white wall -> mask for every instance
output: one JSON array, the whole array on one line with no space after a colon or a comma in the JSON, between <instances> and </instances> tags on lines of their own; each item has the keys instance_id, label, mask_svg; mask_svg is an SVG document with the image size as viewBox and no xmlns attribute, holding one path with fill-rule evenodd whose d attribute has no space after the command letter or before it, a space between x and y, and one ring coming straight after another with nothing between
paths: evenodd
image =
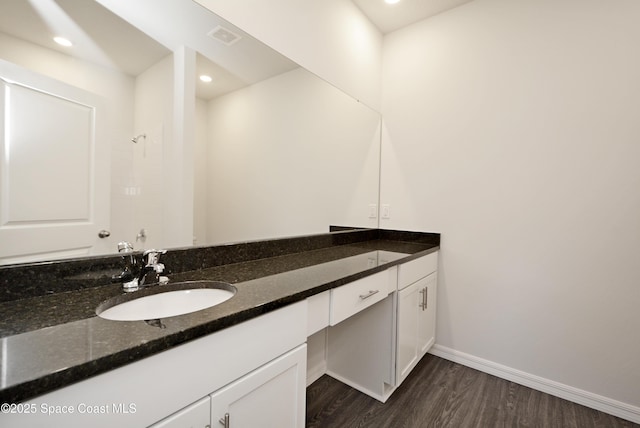
<instances>
[{"instance_id":1,"label":"white wall","mask_svg":"<svg viewBox=\"0 0 640 428\"><path fill-rule=\"evenodd\" d=\"M368 218L368 204L377 204L378 186L380 115L303 69L297 69L213 100L208 104L207 181L207 243L219 243L327 232L329 225L376 227L378 220Z\"/></svg>"},{"instance_id":2,"label":"white wall","mask_svg":"<svg viewBox=\"0 0 640 428\"><path fill-rule=\"evenodd\" d=\"M163 167L164 186L163 199L165 218L164 227L165 233L164 246L168 248L179 246L192 246L194 238L194 157L196 120L195 116L196 94L195 86L196 74L196 52L182 45L174 51L173 72L174 79L172 89L173 124L171 137L164 146L165 161Z\"/></svg>"},{"instance_id":3,"label":"white wall","mask_svg":"<svg viewBox=\"0 0 640 428\"><path fill-rule=\"evenodd\" d=\"M640 420L640 339L640 165L640 49L640 2L633 0L524 0L516 2L479 0L388 35L384 41L383 114L386 125L383 147L381 203L391 205L391 220L381 222L384 228L442 232L437 345L451 352L460 352L581 390L593 398L629 404Z\"/></svg>"},{"instance_id":4,"label":"white wall","mask_svg":"<svg viewBox=\"0 0 640 428\"><path fill-rule=\"evenodd\" d=\"M204 245L207 241L207 223L208 213L207 209L208 205L207 201L208 187L207 167L208 161L208 140L207 136L208 130L208 101L201 99L196 99L195 112L196 118L194 152L194 221L193 219L195 245Z\"/></svg>"},{"instance_id":5,"label":"white wall","mask_svg":"<svg viewBox=\"0 0 640 428\"><path fill-rule=\"evenodd\" d=\"M340 0L238 0L230 1L208 0L195 0L220 16L279 52L373 108L380 111L380 81L382 36L378 29L362 14L352 1Z\"/></svg>"}]
</instances>

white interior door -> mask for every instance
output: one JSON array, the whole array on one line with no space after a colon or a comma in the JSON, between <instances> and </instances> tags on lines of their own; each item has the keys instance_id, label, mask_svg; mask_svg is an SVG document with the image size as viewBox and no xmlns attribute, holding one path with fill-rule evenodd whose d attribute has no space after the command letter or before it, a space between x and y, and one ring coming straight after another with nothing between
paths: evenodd
<instances>
[{"instance_id":1,"label":"white interior door","mask_svg":"<svg viewBox=\"0 0 640 428\"><path fill-rule=\"evenodd\" d=\"M110 151L101 128L105 126L103 102L99 96L0 60L0 264L85 255L102 252L108 240L99 238L99 230L109 230L110 196Z\"/></svg>"}]
</instances>

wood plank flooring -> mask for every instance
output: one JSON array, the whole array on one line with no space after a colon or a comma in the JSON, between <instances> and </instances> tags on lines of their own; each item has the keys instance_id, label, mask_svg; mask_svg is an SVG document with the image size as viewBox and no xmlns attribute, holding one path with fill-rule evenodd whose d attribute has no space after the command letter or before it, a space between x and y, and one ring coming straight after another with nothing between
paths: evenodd
<instances>
[{"instance_id":1,"label":"wood plank flooring","mask_svg":"<svg viewBox=\"0 0 640 428\"><path fill-rule=\"evenodd\" d=\"M306 428L350 428L354 427L391 428L448 427L462 428L471 427L522 427L595 428L640 427L636 424L496 377L431 355L427 354L397 391L383 404L325 375L307 388L307 409Z\"/></svg>"}]
</instances>

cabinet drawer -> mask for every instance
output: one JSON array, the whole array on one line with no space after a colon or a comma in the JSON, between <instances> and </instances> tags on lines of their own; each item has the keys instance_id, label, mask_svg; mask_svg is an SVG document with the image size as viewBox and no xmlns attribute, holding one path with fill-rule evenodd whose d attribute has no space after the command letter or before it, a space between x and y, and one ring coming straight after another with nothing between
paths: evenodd
<instances>
[{"instance_id":1,"label":"cabinet drawer","mask_svg":"<svg viewBox=\"0 0 640 428\"><path fill-rule=\"evenodd\" d=\"M330 325L332 326L342 321L360 311L382 300L388 296L389 292L389 287L390 275L388 271L384 271L331 290Z\"/></svg>"},{"instance_id":2,"label":"cabinet drawer","mask_svg":"<svg viewBox=\"0 0 640 428\"><path fill-rule=\"evenodd\" d=\"M398 290L402 289L437 270L437 262L438 252L434 252L423 257L410 261L399 266L398 281Z\"/></svg>"}]
</instances>

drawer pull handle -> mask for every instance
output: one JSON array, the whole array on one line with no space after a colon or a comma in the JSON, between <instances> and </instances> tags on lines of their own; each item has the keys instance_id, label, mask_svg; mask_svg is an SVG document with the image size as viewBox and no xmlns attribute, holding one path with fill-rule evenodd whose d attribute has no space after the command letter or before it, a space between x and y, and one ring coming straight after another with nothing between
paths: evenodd
<instances>
[{"instance_id":1,"label":"drawer pull handle","mask_svg":"<svg viewBox=\"0 0 640 428\"><path fill-rule=\"evenodd\" d=\"M422 294L422 301L419 305L420 307L423 311L427 309L428 300L427 302L428 295L427 293L427 289L426 287L418 291Z\"/></svg>"},{"instance_id":2,"label":"drawer pull handle","mask_svg":"<svg viewBox=\"0 0 640 428\"><path fill-rule=\"evenodd\" d=\"M428 287L425 287L424 296L424 309L427 310L428 308Z\"/></svg>"},{"instance_id":3,"label":"drawer pull handle","mask_svg":"<svg viewBox=\"0 0 640 428\"><path fill-rule=\"evenodd\" d=\"M219 423L223 425L224 428L230 428L230 417L229 413L225 413L224 417L219 419Z\"/></svg>"},{"instance_id":4,"label":"drawer pull handle","mask_svg":"<svg viewBox=\"0 0 640 428\"><path fill-rule=\"evenodd\" d=\"M371 290L365 295L359 295L359 298L362 300L364 300L378 293L380 291L378 290Z\"/></svg>"}]
</instances>

